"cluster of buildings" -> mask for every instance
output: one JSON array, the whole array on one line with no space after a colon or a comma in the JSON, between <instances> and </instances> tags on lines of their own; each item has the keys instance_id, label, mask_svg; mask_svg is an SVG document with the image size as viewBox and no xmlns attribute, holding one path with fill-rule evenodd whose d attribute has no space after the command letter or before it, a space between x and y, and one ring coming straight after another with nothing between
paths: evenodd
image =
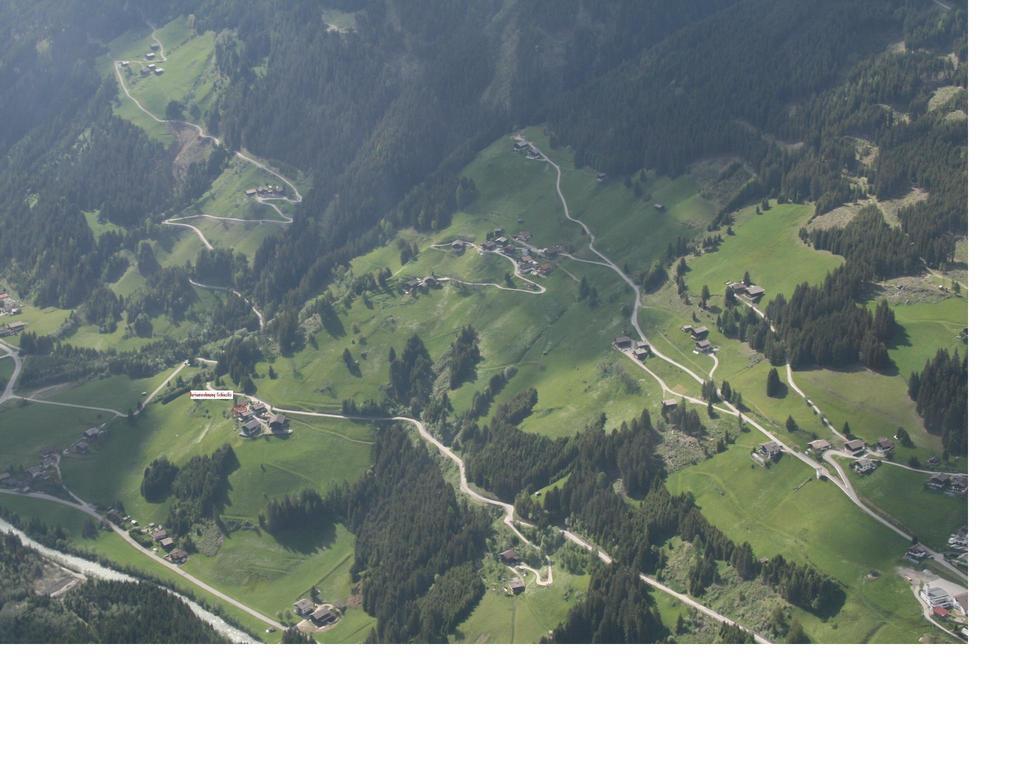
<instances>
[{"instance_id":1,"label":"cluster of buildings","mask_svg":"<svg viewBox=\"0 0 1024 768\"><path fill-rule=\"evenodd\" d=\"M72 451L79 453L87 453L91 442L96 440L104 433L100 427L90 427L83 432L83 436L70 447L62 450L58 448L45 448L39 452L40 461L21 470L6 472L0 478L0 485L10 488L16 488L23 492L29 492L33 483L59 482L59 466L62 455L67 455Z\"/></svg>"},{"instance_id":2,"label":"cluster of buildings","mask_svg":"<svg viewBox=\"0 0 1024 768\"><path fill-rule=\"evenodd\" d=\"M966 475L948 475L943 473L939 473L929 477L924 486L929 490L945 493L950 496L963 496L967 494L968 481Z\"/></svg>"},{"instance_id":3,"label":"cluster of buildings","mask_svg":"<svg viewBox=\"0 0 1024 768\"><path fill-rule=\"evenodd\" d=\"M154 62L155 57L155 53L148 53L144 56L148 62L145 67L141 68L139 74L143 77L147 77L151 74L160 75L164 74L165 70ZM121 68L127 72L131 72L130 61L120 61Z\"/></svg>"},{"instance_id":4,"label":"cluster of buildings","mask_svg":"<svg viewBox=\"0 0 1024 768\"><path fill-rule=\"evenodd\" d=\"M769 441L758 446L755 450L751 452L751 458L756 462L762 466L767 466L778 461L783 456L783 448L781 444L775 441Z\"/></svg>"},{"instance_id":5,"label":"cluster of buildings","mask_svg":"<svg viewBox=\"0 0 1024 768\"><path fill-rule=\"evenodd\" d=\"M689 324L682 327L683 332L689 334L694 341L694 347L696 352L704 354L711 354L717 350L708 340L709 330L706 326L699 326L695 327Z\"/></svg>"},{"instance_id":6,"label":"cluster of buildings","mask_svg":"<svg viewBox=\"0 0 1024 768\"><path fill-rule=\"evenodd\" d=\"M0 337L5 337L20 334L26 327L26 323L19 321L15 321L0 326Z\"/></svg>"},{"instance_id":7,"label":"cluster of buildings","mask_svg":"<svg viewBox=\"0 0 1024 768\"><path fill-rule=\"evenodd\" d=\"M520 138L514 137L513 140L513 151L519 153L524 153L527 158L533 160L540 159L540 154L526 141Z\"/></svg>"},{"instance_id":8,"label":"cluster of buildings","mask_svg":"<svg viewBox=\"0 0 1024 768\"><path fill-rule=\"evenodd\" d=\"M515 574L505 585L505 590L507 594L512 595L520 594L525 591L526 586L524 581L521 576ZM498 558L501 563L511 568L520 563L520 557L516 549L510 548L499 553Z\"/></svg>"},{"instance_id":9,"label":"cluster of buildings","mask_svg":"<svg viewBox=\"0 0 1024 768\"><path fill-rule=\"evenodd\" d=\"M21 313L21 305L17 300L10 296L8 292L4 291L0 291L0 316L9 316L16 315Z\"/></svg>"},{"instance_id":10,"label":"cluster of buildings","mask_svg":"<svg viewBox=\"0 0 1024 768\"><path fill-rule=\"evenodd\" d=\"M264 434L280 435L289 433L288 420L283 414L275 414L263 403L250 403L246 402L232 406L232 417L239 423L239 434L244 437L257 437Z\"/></svg>"},{"instance_id":11,"label":"cluster of buildings","mask_svg":"<svg viewBox=\"0 0 1024 768\"><path fill-rule=\"evenodd\" d=\"M186 562L188 558L188 553L179 547L175 546L175 540L164 527L156 523L152 523L143 529L152 538L154 545L165 551L164 559L176 565L180 565Z\"/></svg>"},{"instance_id":12,"label":"cluster of buildings","mask_svg":"<svg viewBox=\"0 0 1024 768\"><path fill-rule=\"evenodd\" d=\"M521 274L545 277L551 273L554 268L552 261L564 252L564 248L557 246L539 248L529 245L532 236L529 231L523 230L512 236L507 235L502 228L488 232L482 247L483 252L499 253L516 261L518 270Z\"/></svg>"},{"instance_id":13,"label":"cluster of buildings","mask_svg":"<svg viewBox=\"0 0 1024 768\"><path fill-rule=\"evenodd\" d=\"M285 189L283 185L275 185L263 185L253 188L246 189L244 194L248 197L252 197L259 196L259 197L272 196L276 197L285 195Z\"/></svg>"},{"instance_id":14,"label":"cluster of buildings","mask_svg":"<svg viewBox=\"0 0 1024 768\"><path fill-rule=\"evenodd\" d=\"M403 294L414 294L418 292L426 292L434 288L439 288L441 284L439 279L431 275L412 279L402 284L400 289Z\"/></svg>"},{"instance_id":15,"label":"cluster of buildings","mask_svg":"<svg viewBox=\"0 0 1024 768\"><path fill-rule=\"evenodd\" d=\"M953 617L962 622L967 613L967 593L954 597L945 588L934 583L924 583L918 593L921 600L930 608L933 615L939 618Z\"/></svg>"},{"instance_id":16,"label":"cluster of buildings","mask_svg":"<svg viewBox=\"0 0 1024 768\"><path fill-rule=\"evenodd\" d=\"M727 287L731 289L736 296L744 296L752 302L758 302L765 294L765 288L755 285L748 285L741 281L737 282L730 282L726 283Z\"/></svg>"},{"instance_id":17,"label":"cluster of buildings","mask_svg":"<svg viewBox=\"0 0 1024 768\"><path fill-rule=\"evenodd\" d=\"M296 615L311 622L317 627L322 627L335 623L341 614L336 607L328 603L317 604L307 596L296 601L293 605L293 610Z\"/></svg>"},{"instance_id":18,"label":"cluster of buildings","mask_svg":"<svg viewBox=\"0 0 1024 768\"><path fill-rule=\"evenodd\" d=\"M645 342L639 342L627 336L619 336L614 340L613 345L616 349L631 355L641 362L651 355L651 348L649 344Z\"/></svg>"}]
</instances>

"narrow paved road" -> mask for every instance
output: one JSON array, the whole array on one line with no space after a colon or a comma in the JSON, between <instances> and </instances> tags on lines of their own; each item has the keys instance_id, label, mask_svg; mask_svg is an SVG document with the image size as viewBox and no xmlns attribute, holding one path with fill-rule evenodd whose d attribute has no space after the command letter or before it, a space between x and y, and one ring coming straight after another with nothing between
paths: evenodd
<instances>
[{"instance_id":1,"label":"narrow paved road","mask_svg":"<svg viewBox=\"0 0 1024 768\"><path fill-rule=\"evenodd\" d=\"M15 384L22 370L22 362L20 358L20 353L18 349L0 340L0 348L6 351L5 357L9 357L13 360L14 368L10 377L7 381L3 391L0 395L0 405L14 397L13 395Z\"/></svg>"},{"instance_id":2,"label":"narrow paved road","mask_svg":"<svg viewBox=\"0 0 1024 768\"><path fill-rule=\"evenodd\" d=\"M171 563L134 540L128 532L111 524L112 530L133 547L158 563L181 576L194 585L225 602L263 622L280 630L284 630L285 626L271 618L266 616L203 582L178 566ZM0 493L16 496L33 498L70 507L79 511L100 522L106 523L105 519L95 509L92 505L80 500L72 501L40 492L21 493L17 491L0 488Z\"/></svg>"}]
</instances>

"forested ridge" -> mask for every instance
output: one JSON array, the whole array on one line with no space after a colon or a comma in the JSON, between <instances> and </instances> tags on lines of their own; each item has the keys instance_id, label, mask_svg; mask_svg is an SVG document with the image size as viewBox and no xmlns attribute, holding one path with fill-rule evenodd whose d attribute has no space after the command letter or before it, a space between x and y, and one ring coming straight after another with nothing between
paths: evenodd
<instances>
[{"instance_id":1,"label":"forested ridge","mask_svg":"<svg viewBox=\"0 0 1024 768\"><path fill-rule=\"evenodd\" d=\"M955 235L966 226L961 178L965 125L924 110L923 94L945 81L966 84L966 14L911 0L873 0L858 4L818 0L646 2L559 0L476 1L344 0L333 5L355 12L354 30L341 36L325 29L320 2L178 0L168 6L135 0L122 7L101 3L96 24L81 2L20 9L41 34L73 35L69 22L79 20L102 41L149 18L154 24L190 11L197 30L217 33L215 61L222 85L203 121L232 148L244 147L309 175L313 184L290 229L265 241L250 267L232 275L263 306L297 305L320 289L335 267L389 237L398 226L439 227L473 195L459 171L474 154L514 125L548 122L553 140L572 146L580 160L620 175L645 167L676 176L698 158L725 153L742 157L758 174L746 193L815 200L825 208L853 198L850 135L865 135L881 147L868 179L882 197L900 194L912 183L928 187L930 198L904 214L902 226L931 263L948 257ZM40 87L32 78L58 63L75 72L75 88L58 119L51 104L25 110L7 132L0 214L0 255L24 289L37 288L40 302L74 307L102 280L117 279L77 211L94 209L130 230L201 193L208 171L195 164L179 182L171 183L165 151L109 112L116 86L91 67L101 47L54 36L46 53L15 44L0 64L0 85L23 100ZM921 48L899 57L880 52L901 36ZM911 112L910 124L896 122L880 103ZM953 49L960 55L956 68L933 53Z\"/></svg>"}]
</instances>

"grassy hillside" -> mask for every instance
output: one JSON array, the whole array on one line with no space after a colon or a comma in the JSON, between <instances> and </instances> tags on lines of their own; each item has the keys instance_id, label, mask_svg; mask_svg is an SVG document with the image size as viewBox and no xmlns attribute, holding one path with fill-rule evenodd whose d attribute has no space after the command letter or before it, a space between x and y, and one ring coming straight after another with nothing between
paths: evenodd
<instances>
[{"instance_id":1,"label":"grassy hillside","mask_svg":"<svg viewBox=\"0 0 1024 768\"><path fill-rule=\"evenodd\" d=\"M895 569L907 545L904 540L869 518L829 483L817 481L807 466L788 456L768 471L759 467L749 457L750 448L760 440L753 434L747 434L725 453L672 474L668 482L672 492L692 491L705 516L737 542L748 540L759 558L781 555L799 562L806 562L841 582L848 597L839 615L825 621L794 608L808 634L818 642L915 642L927 628L909 585L898 576ZM877 571L877 579L868 575Z\"/></svg>"}]
</instances>

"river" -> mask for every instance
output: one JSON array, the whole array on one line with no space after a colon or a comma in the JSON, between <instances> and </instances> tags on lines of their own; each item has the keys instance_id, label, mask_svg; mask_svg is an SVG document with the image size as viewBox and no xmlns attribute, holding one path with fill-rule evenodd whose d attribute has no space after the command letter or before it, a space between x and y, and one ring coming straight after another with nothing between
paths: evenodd
<instances>
[{"instance_id":1,"label":"river","mask_svg":"<svg viewBox=\"0 0 1024 768\"><path fill-rule=\"evenodd\" d=\"M98 563L76 556L53 550L36 542L5 520L0 519L0 533L15 533L25 545L33 549L46 558L68 569L86 577L109 581L119 581L136 582L136 578ZM163 589L184 602L196 616L209 625L220 635L232 643L241 644L251 644L256 642L251 636L230 624L192 600L169 589Z\"/></svg>"}]
</instances>

